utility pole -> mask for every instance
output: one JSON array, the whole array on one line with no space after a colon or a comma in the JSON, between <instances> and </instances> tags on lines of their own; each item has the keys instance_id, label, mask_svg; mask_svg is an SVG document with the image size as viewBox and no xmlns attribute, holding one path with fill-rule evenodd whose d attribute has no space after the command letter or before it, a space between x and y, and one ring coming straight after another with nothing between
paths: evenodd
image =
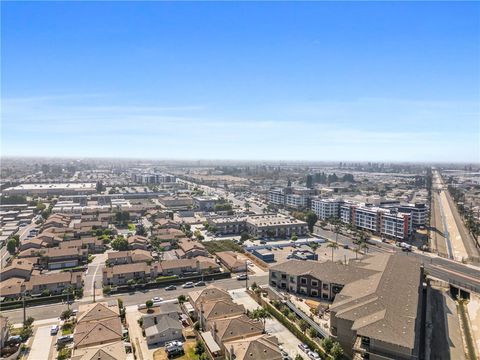
<instances>
[{"instance_id":1,"label":"utility pole","mask_svg":"<svg viewBox=\"0 0 480 360\"><path fill-rule=\"evenodd\" d=\"M247 261L249 260L246 260L245 263L245 282L246 290L248 290L248 265Z\"/></svg>"},{"instance_id":2,"label":"utility pole","mask_svg":"<svg viewBox=\"0 0 480 360\"><path fill-rule=\"evenodd\" d=\"M25 296L25 292L23 292L22 303L23 301L23 322L25 326L26 320L26 309Z\"/></svg>"},{"instance_id":3,"label":"utility pole","mask_svg":"<svg viewBox=\"0 0 480 360\"><path fill-rule=\"evenodd\" d=\"M96 285L96 281L94 281L93 284L93 303L95 303L95 299Z\"/></svg>"}]
</instances>

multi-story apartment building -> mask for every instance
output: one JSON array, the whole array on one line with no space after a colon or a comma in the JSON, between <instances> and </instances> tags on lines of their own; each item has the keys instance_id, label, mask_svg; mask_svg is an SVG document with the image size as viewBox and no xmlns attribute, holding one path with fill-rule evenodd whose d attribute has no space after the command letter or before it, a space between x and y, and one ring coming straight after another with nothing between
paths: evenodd
<instances>
[{"instance_id":1,"label":"multi-story apartment building","mask_svg":"<svg viewBox=\"0 0 480 360\"><path fill-rule=\"evenodd\" d=\"M142 184L162 184L175 183L176 181L176 177L172 175L163 173L148 172L146 173L136 173L132 174L132 180L135 182Z\"/></svg>"},{"instance_id":2,"label":"multi-story apartment building","mask_svg":"<svg viewBox=\"0 0 480 360\"><path fill-rule=\"evenodd\" d=\"M412 224L415 228L423 226L427 223L428 215L428 208L426 204L420 203L412 204L401 205L397 207L400 212L407 213L411 214L412 220Z\"/></svg>"},{"instance_id":3,"label":"multi-story apartment building","mask_svg":"<svg viewBox=\"0 0 480 360\"><path fill-rule=\"evenodd\" d=\"M287 292L332 301L330 308L330 329L332 334L340 343L348 358L363 359L417 359L419 355L419 341L425 321L422 313L424 273L419 264L404 255L380 254L375 256L367 257L358 262L352 261L347 265L330 262L306 261L291 260L269 268L269 285Z\"/></svg>"},{"instance_id":4,"label":"multi-story apartment building","mask_svg":"<svg viewBox=\"0 0 480 360\"><path fill-rule=\"evenodd\" d=\"M340 211L341 201L336 199L312 199L312 209L316 214L320 220L324 220L332 218L338 218Z\"/></svg>"},{"instance_id":5,"label":"multi-story apartment building","mask_svg":"<svg viewBox=\"0 0 480 360\"><path fill-rule=\"evenodd\" d=\"M268 199L269 203L276 205L282 205L282 207L285 203L285 189L283 188L273 188L275 189L271 189L268 193Z\"/></svg>"},{"instance_id":6,"label":"multi-story apartment building","mask_svg":"<svg viewBox=\"0 0 480 360\"><path fill-rule=\"evenodd\" d=\"M307 208L310 200L310 198L308 195L300 194L287 194L285 197L285 206L290 208L297 209Z\"/></svg>"},{"instance_id":7,"label":"multi-story apartment building","mask_svg":"<svg viewBox=\"0 0 480 360\"><path fill-rule=\"evenodd\" d=\"M247 217L246 222L246 227L249 234L256 237L291 237L294 233L298 236L305 236L308 232L308 228L307 223L296 219L276 214L266 214L262 215L252 215Z\"/></svg>"},{"instance_id":8,"label":"multi-story apartment building","mask_svg":"<svg viewBox=\"0 0 480 360\"><path fill-rule=\"evenodd\" d=\"M415 214L417 217L417 221L421 221L420 217L425 216L426 207L407 206L401 207L396 205L386 208L333 199L316 199L312 201L312 209L320 219L324 220L330 218L339 218L343 223L351 225L359 229L365 230L383 236L399 239L404 239L409 237L413 230L413 209L419 209ZM403 208L411 211L402 211Z\"/></svg>"}]
</instances>

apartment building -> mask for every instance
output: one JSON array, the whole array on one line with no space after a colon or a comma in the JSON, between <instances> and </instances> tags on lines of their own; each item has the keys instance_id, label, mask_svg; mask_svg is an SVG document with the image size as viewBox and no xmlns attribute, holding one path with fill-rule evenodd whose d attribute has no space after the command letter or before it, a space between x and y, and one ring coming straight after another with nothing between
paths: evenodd
<instances>
[{"instance_id":1,"label":"apartment building","mask_svg":"<svg viewBox=\"0 0 480 360\"><path fill-rule=\"evenodd\" d=\"M398 205L398 211L401 212L410 214L412 218L412 222L414 229L426 225L429 214L428 207L423 203L418 203L414 204Z\"/></svg>"},{"instance_id":2,"label":"apartment building","mask_svg":"<svg viewBox=\"0 0 480 360\"><path fill-rule=\"evenodd\" d=\"M324 220L333 218L337 218L339 217L341 201L336 199L312 199L312 209L320 220Z\"/></svg>"},{"instance_id":3,"label":"apartment building","mask_svg":"<svg viewBox=\"0 0 480 360\"><path fill-rule=\"evenodd\" d=\"M207 222L212 226L216 227L216 233L224 235L235 234L239 234L246 230L246 226L245 222L247 217L245 216L220 216L218 217L213 217L207 218Z\"/></svg>"},{"instance_id":4,"label":"apartment building","mask_svg":"<svg viewBox=\"0 0 480 360\"><path fill-rule=\"evenodd\" d=\"M256 237L291 237L294 233L298 236L305 236L308 232L308 227L306 222L294 218L276 214L265 214L261 215L254 215L248 216L246 223L246 227L249 234Z\"/></svg>"},{"instance_id":5,"label":"apartment building","mask_svg":"<svg viewBox=\"0 0 480 360\"><path fill-rule=\"evenodd\" d=\"M268 193L268 202L275 205L279 205L283 206L285 203L285 192L284 188L273 188L275 189L271 189Z\"/></svg>"},{"instance_id":6,"label":"apartment building","mask_svg":"<svg viewBox=\"0 0 480 360\"><path fill-rule=\"evenodd\" d=\"M146 172L144 173L133 173L132 176L132 180L137 183L144 184L168 184L175 183L177 178L173 175L162 173L150 172Z\"/></svg>"},{"instance_id":7,"label":"apartment building","mask_svg":"<svg viewBox=\"0 0 480 360\"><path fill-rule=\"evenodd\" d=\"M288 292L332 301L330 308L330 328L332 335L340 342L348 358L381 359L417 359L419 354L419 339L424 322L422 311L424 273L418 263L408 257L397 254L381 254L364 258L360 261L352 261L347 265L324 262L291 260L273 267L269 271L269 285Z\"/></svg>"},{"instance_id":8,"label":"apartment building","mask_svg":"<svg viewBox=\"0 0 480 360\"><path fill-rule=\"evenodd\" d=\"M307 208L310 201L310 197L308 195L298 194L287 194L285 197L285 206L289 208L296 209L300 209Z\"/></svg>"}]
</instances>

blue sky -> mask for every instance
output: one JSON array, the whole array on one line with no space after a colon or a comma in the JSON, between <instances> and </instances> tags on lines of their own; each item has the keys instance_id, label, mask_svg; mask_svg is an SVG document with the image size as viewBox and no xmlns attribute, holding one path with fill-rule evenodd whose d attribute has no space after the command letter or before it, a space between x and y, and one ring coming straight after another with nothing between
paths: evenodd
<instances>
[{"instance_id":1,"label":"blue sky","mask_svg":"<svg viewBox=\"0 0 480 360\"><path fill-rule=\"evenodd\" d=\"M379 2L260 3L70 2L1 2L2 155L33 156L124 157L191 159L448 161L471 162L480 161L480 3L419 2L405 3Z\"/></svg>"}]
</instances>

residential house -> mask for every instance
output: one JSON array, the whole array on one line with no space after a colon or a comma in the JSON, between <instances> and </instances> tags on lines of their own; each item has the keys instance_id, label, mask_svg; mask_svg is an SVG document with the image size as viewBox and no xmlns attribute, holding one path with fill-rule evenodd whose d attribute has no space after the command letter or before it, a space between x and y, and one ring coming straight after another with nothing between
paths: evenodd
<instances>
[{"instance_id":1,"label":"residential house","mask_svg":"<svg viewBox=\"0 0 480 360\"><path fill-rule=\"evenodd\" d=\"M112 285L116 286L121 285L125 285L129 280L133 280L138 281L138 280L147 281L156 278L159 274L159 269L161 269L159 265L155 264L151 266L143 262L138 263L134 263L109 267L103 269L103 285Z\"/></svg>"},{"instance_id":2,"label":"residential house","mask_svg":"<svg viewBox=\"0 0 480 360\"><path fill-rule=\"evenodd\" d=\"M35 262L28 259L17 258L12 261L10 265L6 266L0 273L0 278L2 282L10 278L20 278L28 280L32 274L34 267Z\"/></svg>"},{"instance_id":3,"label":"residential house","mask_svg":"<svg viewBox=\"0 0 480 360\"><path fill-rule=\"evenodd\" d=\"M147 250L148 238L142 236L136 235L127 238L129 249L134 250L138 249L143 250Z\"/></svg>"},{"instance_id":4,"label":"residential house","mask_svg":"<svg viewBox=\"0 0 480 360\"><path fill-rule=\"evenodd\" d=\"M227 342L223 344L226 351L225 359L245 360L260 359L277 360L281 360L284 358L279 347L278 340L275 336L269 335L258 335L256 336Z\"/></svg>"},{"instance_id":5,"label":"residential house","mask_svg":"<svg viewBox=\"0 0 480 360\"><path fill-rule=\"evenodd\" d=\"M263 322L261 321L250 319L246 314L242 314L226 318L220 319L212 321L207 325L206 329L210 331L217 344L223 344L226 342L250 337L263 334Z\"/></svg>"},{"instance_id":6,"label":"residential house","mask_svg":"<svg viewBox=\"0 0 480 360\"><path fill-rule=\"evenodd\" d=\"M145 262L151 262L153 259L149 251L137 249L138 250L127 251L109 252L107 259L108 265L118 265L134 263Z\"/></svg>"},{"instance_id":7,"label":"residential house","mask_svg":"<svg viewBox=\"0 0 480 360\"><path fill-rule=\"evenodd\" d=\"M74 332L74 354L77 354L77 349L98 347L108 344L113 344L121 341L123 329L119 316L119 312L118 307L111 307L103 303L95 303L80 307L78 320ZM98 349L95 351L98 353Z\"/></svg>"},{"instance_id":8,"label":"residential house","mask_svg":"<svg viewBox=\"0 0 480 360\"><path fill-rule=\"evenodd\" d=\"M25 283L25 279L16 277L12 277L4 281L3 279L0 283L0 294L1 298L12 299L17 299L21 297L24 292L26 288Z\"/></svg>"},{"instance_id":9,"label":"residential house","mask_svg":"<svg viewBox=\"0 0 480 360\"><path fill-rule=\"evenodd\" d=\"M183 332L182 334L183 327L179 319L173 319L167 315L163 315L156 324L145 328L145 334L146 340L148 345L156 344L163 345L168 341L179 340L183 340Z\"/></svg>"},{"instance_id":10,"label":"residential house","mask_svg":"<svg viewBox=\"0 0 480 360\"><path fill-rule=\"evenodd\" d=\"M179 249L180 249L185 253L185 257L188 258L193 258L199 256L203 256L207 257L210 255L206 248L200 242L186 238L182 239L178 242Z\"/></svg>"},{"instance_id":11,"label":"residential house","mask_svg":"<svg viewBox=\"0 0 480 360\"><path fill-rule=\"evenodd\" d=\"M48 292L51 294L61 294L64 290L69 288L76 289L81 289L83 285L82 279L83 277L83 272L62 272L60 273L48 274L34 275L25 283L27 292L31 294L40 294L44 292Z\"/></svg>"},{"instance_id":12,"label":"residential house","mask_svg":"<svg viewBox=\"0 0 480 360\"><path fill-rule=\"evenodd\" d=\"M94 346L78 348L74 349L72 355L71 360L127 360L127 356L124 344L121 340L116 342Z\"/></svg>"},{"instance_id":13,"label":"residential house","mask_svg":"<svg viewBox=\"0 0 480 360\"><path fill-rule=\"evenodd\" d=\"M80 248L47 248L36 250L37 249L24 250L18 254L18 258L24 258L39 257L38 261L40 265L51 270L78 266L87 260L88 256L88 250Z\"/></svg>"},{"instance_id":14,"label":"residential house","mask_svg":"<svg viewBox=\"0 0 480 360\"><path fill-rule=\"evenodd\" d=\"M234 272L245 272L247 268L247 266L246 262L239 259L238 258L236 253L232 251L225 251L221 252L218 252L215 254L217 258L229 271Z\"/></svg>"}]
</instances>

